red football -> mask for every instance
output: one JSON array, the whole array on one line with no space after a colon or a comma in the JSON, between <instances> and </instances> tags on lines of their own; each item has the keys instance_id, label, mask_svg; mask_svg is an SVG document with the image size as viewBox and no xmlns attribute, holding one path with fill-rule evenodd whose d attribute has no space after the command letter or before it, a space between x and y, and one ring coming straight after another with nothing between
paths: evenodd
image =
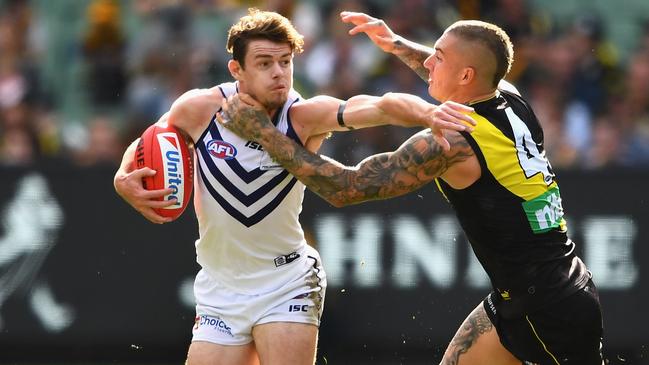
<instances>
[{"instance_id":1,"label":"red football","mask_svg":"<svg viewBox=\"0 0 649 365\"><path fill-rule=\"evenodd\" d=\"M157 172L154 176L148 176L143 179L144 188L148 190L155 190L167 188L173 189L172 193L158 200L177 199L177 203L166 208L153 209L160 215L176 219L181 215L189 203L193 187L193 159L187 143L178 129L166 123L162 125L155 124L146 129L142 135L137 147L134 159L135 168L149 167Z\"/></svg>"}]
</instances>

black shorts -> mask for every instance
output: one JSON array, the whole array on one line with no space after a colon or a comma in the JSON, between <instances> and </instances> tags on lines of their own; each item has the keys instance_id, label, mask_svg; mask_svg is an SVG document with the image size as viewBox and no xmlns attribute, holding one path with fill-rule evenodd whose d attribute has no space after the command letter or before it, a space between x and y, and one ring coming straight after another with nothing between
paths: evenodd
<instances>
[{"instance_id":1,"label":"black shorts","mask_svg":"<svg viewBox=\"0 0 649 365\"><path fill-rule=\"evenodd\" d=\"M525 363L548 365L602 365L601 342L603 329L601 312L598 293L594 283L590 280L583 289L557 302L544 307L521 318L506 319L499 315L498 311L499 295L493 292L484 300L483 305L486 312L497 331L501 342L512 354Z\"/></svg>"}]
</instances>

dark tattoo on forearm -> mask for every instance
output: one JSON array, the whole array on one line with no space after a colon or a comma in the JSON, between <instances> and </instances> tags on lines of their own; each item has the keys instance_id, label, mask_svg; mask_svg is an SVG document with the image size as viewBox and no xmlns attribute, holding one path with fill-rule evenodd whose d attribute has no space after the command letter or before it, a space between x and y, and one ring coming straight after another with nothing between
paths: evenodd
<instances>
[{"instance_id":1,"label":"dark tattoo on forearm","mask_svg":"<svg viewBox=\"0 0 649 365\"><path fill-rule=\"evenodd\" d=\"M403 62L414 71L415 71L420 78L427 81L429 77L429 71L423 65L424 61L432 54L431 51L423 47L415 47L415 45L408 41L407 43L400 39L394 41L394 45L397 50L397 55L402 62Z\"/></svg>"},{"instance_id":2,"label":"dark tattoo on forearm","mask_svg":"<svg viewBox=\"0 0 649 365\"><path fill-rule=\"evenodd\" d=\"M475 344L479 337L493 329L493 325L485 312L482 308L478 308L469 315L455 335L448 348L440 365L458 365L460 355L467 353L473 344Z\"/></svg>"},{"instance_id":3,"label":"dark tattoo on forearm","mask_svg":"<svg viewBox=\"0 0 649 365\"><path fill-rule=\"evenodd\" d=\"M427 130L414 135L395 152L378 154L367 158L354 168L347 168L331 160L325 159L302 148L293 143L289 144L283 139L273 138L264 138L263 147L281 164L290 172L299 179L310 189L334 205L340 206L358 203L370 200L384 199L405 194L417 189L443 174L451 165L465 160L474 153L464 138L458 133L448 139L454 148L452 153L445 154Z\"/></svg>"}]
</instances>

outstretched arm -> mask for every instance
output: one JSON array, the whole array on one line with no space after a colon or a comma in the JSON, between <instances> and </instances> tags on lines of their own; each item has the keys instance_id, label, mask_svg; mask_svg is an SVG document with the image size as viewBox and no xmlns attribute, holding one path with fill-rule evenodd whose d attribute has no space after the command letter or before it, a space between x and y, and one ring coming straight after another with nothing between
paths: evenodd
<instances>
[{"instance_id":1,"label":"outstretched arm","mask_svg":"<svg viewBox=\"0 0 649 365\"><path fill-rule=\"evenodd\" d=\"M471 132L476 122L467 114L473 111L472 107L450 101L437 105L431 104L414 95L399 93L387 93L380 97L364 95L357 95L347 100L345 107L341 107L341 100L328 96L318 96L296 104L291 109L291 116L293 125L301 136L311 136L329 132L369 127L389 124L410 127L418 126L431 128L434 137L447 151L450 147L443 134L444 130L466 131Z\"/></svg>"},{"instance_id":2,"label":"outstretched arm","mask_svg":"<svg viewBox=\"0 0 649 365\"><path fill-rule=\"evenodd\" d=\"M353 35L364 32L376 45L384 51L395 55L419 75L423 80L427 81L429 76L429 72L423 65L425 60L434 53L433 49L406 39L396 34L387 26L383 20L375 18L363 13L343 11L340 15L342 22L351 23L356 26L349 31L349 35Z\"/></svg>"},{"instance_id":3,"label":"outstretched arm","mask_svg":"<svg viewBox=\"0 0 649 365\"><path fill-rule=\"evenodd\" d=\"M394 33L382 19L375 18L363 13L343 11L340 15L343 22L350 23L356 26L348 31L351 36L359 33L364 33L380 48L385 52L395 55L403 62L419 75L424 81L428 81L429 77L429 72L423 65L424 61L434 53L434 49L406 39ZM500 89L508 90L520 95L517 89L511 84L505 80L501 80L498 85Z\"/></svg>"},{"instance_id":4,"label":"outstretched arm","mask_svg":"<svg viewBox=\"0 0 649 365\"><path fill-rule=\"evenodd\" d=\"M384 199L402 195L417 189L443 174L454 164L466 160L474 153L464 138L456 132L450 132L447 137L452 146L451 151L445 153L427 129L414 135L395 151L370 156L354 167L346 167L334 160L311 153L288 138L274 127L264 110L249 95L240 98L230 98L224 106L224 112L217 117L220 122L238 135L257 141L279 163L309 188L333 205L338 207L370 200Z\"/></svg>"}]
</instances>

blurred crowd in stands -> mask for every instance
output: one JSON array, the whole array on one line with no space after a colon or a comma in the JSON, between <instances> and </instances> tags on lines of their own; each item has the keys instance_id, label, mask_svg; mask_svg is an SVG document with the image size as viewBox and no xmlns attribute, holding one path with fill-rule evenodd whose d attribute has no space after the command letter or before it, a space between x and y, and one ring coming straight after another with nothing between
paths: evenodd
<instances>
[{"instance_id":1,"label":"blurred crowd in stands","mask_svg":"<svg viewBox=\"0 0 649 365\"><path fill-rule=\"evenodd\" d=\"M426 83L394 57L384 54L364 36L348 36L349 25L341 23L338 15L341 10L363 11L384 19L396 33L431 46L445 26L461 18L476 18L497 23L509 33L515 45L515 64L508 78L531 103L545 131L546 152L555 169L595 169L617 166L649 169L649 13L637 24L643 31L633 42L632 50L623 57L609 37L600 13L575 13L570 22L558 24L526 0L415 0L317 1L279 0L259 1L209 0L129 0L48 1L0 0L0 165L27 165L53 161L83 165L117 164L125 147L170 107L174 99L190 88L206 88L231 79L225 66L230 57L225 48L228 27L251 6L277 11L290 18L305 38L305 52L295 56L295 87L305 98L324 93L344 99L357 94L379 95L391 91L412 93L429 100ZM414 131L392 126L335 134L321 152L353 165L369 154L394 149ZM72 34L61 41L56 29L67 29Z\"/></svg>"}]
</instances>

